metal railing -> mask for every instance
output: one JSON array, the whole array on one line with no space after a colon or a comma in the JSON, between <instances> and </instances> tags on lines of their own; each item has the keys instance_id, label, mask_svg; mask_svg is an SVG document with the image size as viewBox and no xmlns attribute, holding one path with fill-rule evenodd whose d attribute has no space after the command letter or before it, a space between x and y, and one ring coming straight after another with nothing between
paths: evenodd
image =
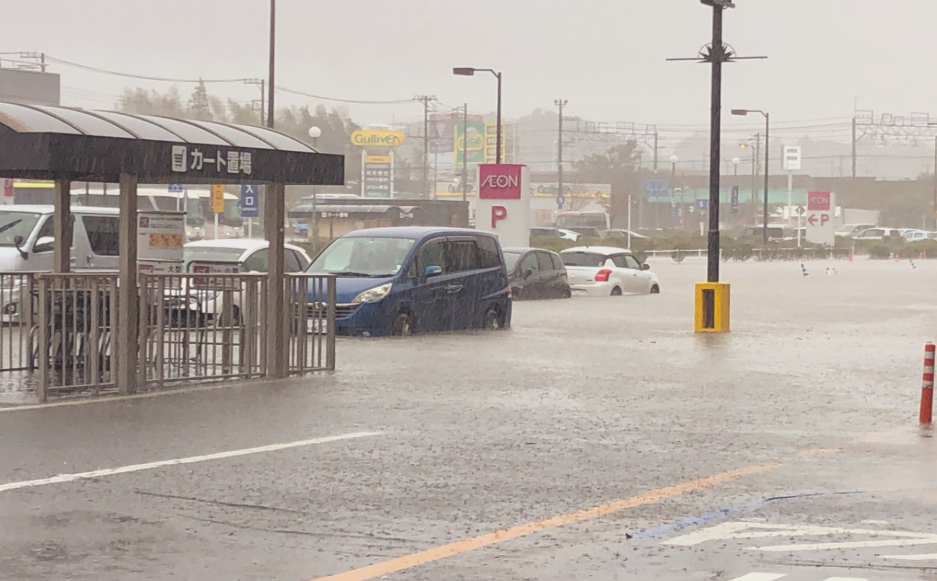
<instances>
[{"instance_id":1,"label":"metal railing","mask_svg":"<svg viewBox=\"0 0 937 581\"><path fill-rule=\"evenodd\" d=\"M290 330L290 340L288 366L290 374L300 374L311 371L335 370L335 316L336 288L334 275L291 275L286 276L285 300L288 306L288 322Z\"/></svg>"},{"instance_id":2,"label":"metal railing","mask_svg":"<svg viewBox=\"0 0 937 581\"><path fill-rule=\"evenodd\" d=\"M115 387L117 342L116 326L118 308L118 275L110 273L70 273L66 274L41 274L36 276L37 302L35 325L31 326L27 343L33 350L33 366L38 372L37 397L43 402L54 392L90 391L91 395L98 395L101 389Z\"/></svg>"},{"instance_id":3,"label":"metal railing","mask_svg":"<svg viewBox=\"0 0 937 581\"><path fill-rule=\"evenodd\" d=\"M140 385L163 387L170 384L197 379L253 378L264 375L266 367L265 351L262 347L267 326L264 306L267 302L267 277L261 274L146 274L140 276L140 356L139 381Z\"/></svg>"},{"instance_id":4,"label":"metal railing","mask_svg":"<svg viewBox=\"0 0 937 581\"><path fill-rule=\"evenodd\" d=\"M265 274L140 274L137 298L139 309L137 384L143 389L157 389L197 380L248 379L269 375L267 358L269 281ZM8 381L22 391L32 389L41 402L54 395L81 392L95 396L106 390L116 390L118 341L117 324L119 280L116 273L0 274L0 373L0 393ZM334 275L286 275L283 280L286 309L275 323L287 336L289 374L335 369L335 279Z\"/></svg>"}]
</instances>

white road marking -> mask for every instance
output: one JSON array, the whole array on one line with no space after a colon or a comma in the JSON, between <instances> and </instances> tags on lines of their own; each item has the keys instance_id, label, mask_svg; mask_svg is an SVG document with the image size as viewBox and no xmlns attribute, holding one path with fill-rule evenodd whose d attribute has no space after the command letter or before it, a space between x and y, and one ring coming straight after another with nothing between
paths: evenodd
<instances>
[{"instance_id":1,"label":"white road marking","mask_svg":"<svg viewBox=\"0 0 937 581\"><path fill-rule=\"evenodd\" d=\"M929 554L901 555L880 556L881 558L890 559L912 561L937 560L937 553L933 553Z\"/></svg>"},{"instance_id":2,"label":"white road marking","mask_svg":"<svg viewBox=\"0 0 937 581\"><path fill-rule=\"evenodd\" d=\"M731 580L732 581L776 581L785 578L788 574L765 573L753 572ZM829 577L823 581L868 581L868 578L838 577Z\"/></svg>"},{"instance_id":3,"label":"white road marking","mask_svg":"<svg viewBox=\"0 0 937 581\"><path fill-rule=\"evenodd\" d=\"M380 435L382 432L358 432L263 446L196 456L159 461L80 473L64 474L48 478L0 484L0 493L19 489L73 482L78 480L91 479L154 469L163 467L196 463L244 456L339 441Z\"/></svg>"},{"instance_id":4,"label":"white road marking","mask_svg":"<svg viewBox=\"0 0 937 581\"><path fill-rule=\"evenodd\" d=\"M776 581L786 576L786 574L764 573L753 572L742 576L730 581Z\"/></svg>"},{"instance_id":5,"label":"white road marking","mask_svg":"<svg viewBox=\"0 0 937 581\"><path fill-rule=\"evenodd\" d=\"M937 544L937 536L928 536L928 538L910 539L896 539L876 541L861 541L807 544L793 544L752 547L746 547L747 550L756 550L768 552L818 551L827 550L862 548L914 546L919 545Z\"/></svg>"}]
</instances>

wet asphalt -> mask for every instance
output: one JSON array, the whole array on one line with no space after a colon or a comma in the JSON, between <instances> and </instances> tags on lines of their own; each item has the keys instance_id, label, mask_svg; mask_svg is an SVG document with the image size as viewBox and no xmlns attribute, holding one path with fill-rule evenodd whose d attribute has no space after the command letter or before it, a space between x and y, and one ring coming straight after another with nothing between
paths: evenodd
<instances>
[{"instance_id":1,"label":"wet asphalt","mask_svg":"<svg viewBox=\"0 0 937 581\"><path fill-rule=\"evenodd\" d=\"M704 262L651 262L661 281L662 295L515 303L513 330L378 340L339 340L339 372L276 383L257 382L183 394L0 412L0 579L308 581L377 565L339 580L576 579L807 581L835 578L904 581L937 578L937 523L937 443L916 425L923 346L937 331L937 262L807 262L808 278L797 263L724 263L723 279L732 283L733 333L723 336L696 336L692 331L693 283L705 276ZM294 447L145 468L141 464L292 443ZM43 482L48 477L130 466L131 471L68 482ZM538 525L496 538L488 533L531 523ZM316 437L355 436L326 443L296 444Z\"/></svg>"}]
</instances>

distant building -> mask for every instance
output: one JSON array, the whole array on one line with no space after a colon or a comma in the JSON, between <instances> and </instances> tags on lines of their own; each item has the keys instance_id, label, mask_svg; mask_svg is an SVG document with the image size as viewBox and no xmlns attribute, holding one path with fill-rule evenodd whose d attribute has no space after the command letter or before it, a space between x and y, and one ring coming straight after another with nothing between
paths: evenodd
<instances>
[{"instance_id":1,"label":"distant building","mask_svg":"<svg viewBox=\"0 0 937 581\"><path fill-rule=\"evenodd\" d=\"M0 101L4 101L25 104L58 106L60 102L60 78L58 74L11 68L0 68Z\"/></svg>"}]
</instances>

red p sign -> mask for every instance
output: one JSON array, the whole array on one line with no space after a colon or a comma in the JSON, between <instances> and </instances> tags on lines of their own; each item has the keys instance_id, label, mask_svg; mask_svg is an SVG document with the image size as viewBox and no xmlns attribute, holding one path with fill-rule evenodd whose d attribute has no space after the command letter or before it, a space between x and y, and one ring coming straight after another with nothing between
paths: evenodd
<instances>
[{"instance_id":1,"label":"red p sign","mask_svg":"<svg viewBox=\"0 0 937 581\"><path fill-rule=\"evenodd\" d=\"M497 222L506 219L508 214L506 208L502 206L493 206L491 212L491 228L497 228Z\"/></svg>"}]
</instances>

